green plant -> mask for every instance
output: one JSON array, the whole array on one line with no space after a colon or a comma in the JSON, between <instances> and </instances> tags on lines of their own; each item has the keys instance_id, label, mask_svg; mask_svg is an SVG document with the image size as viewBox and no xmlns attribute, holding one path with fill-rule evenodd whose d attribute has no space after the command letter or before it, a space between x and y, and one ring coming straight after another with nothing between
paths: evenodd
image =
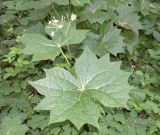
<instances>
[{"instance_id":1,"label":"green plant","mask_svg":"<svg viewBox=\"0 0 160 135\"><path fill-rule=\"evenodd\" d=\"M9 134L14 135L22 134L31 135L127 135L160 135L160 99L160 68L159 70L160 62L160 4L159 0L44 0L1 0L0 3L0 99L0 134L5 135Z\"/></svg>"}]
</instances>

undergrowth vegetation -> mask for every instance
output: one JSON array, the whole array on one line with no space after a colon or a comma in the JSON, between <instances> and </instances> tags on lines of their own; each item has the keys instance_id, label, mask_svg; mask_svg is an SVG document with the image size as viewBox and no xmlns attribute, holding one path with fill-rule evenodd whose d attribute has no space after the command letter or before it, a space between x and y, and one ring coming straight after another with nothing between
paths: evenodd
<instances>
[{"instance_id":1,"label":"undergrowth vegetation","mask_svg":"<svg viewBox=\"0 0 160 135\"><path fill-rule=\"evenodd\" d=\"M160 135L160 0L1 0L0 3L0 135Z\"/></svg>"}]
</instances>

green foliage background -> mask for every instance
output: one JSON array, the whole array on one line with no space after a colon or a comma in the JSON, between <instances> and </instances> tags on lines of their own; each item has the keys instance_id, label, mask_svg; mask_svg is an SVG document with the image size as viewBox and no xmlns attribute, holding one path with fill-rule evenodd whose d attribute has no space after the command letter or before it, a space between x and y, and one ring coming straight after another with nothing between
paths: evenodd
<instances>
[{"instance_id":1,"label":"green foliage background","mask_svg":"<svg viewBox=\"0 0 160 135\"><path fill-rule=\"evenodd\" d=\"M71 0L1 0L0 3L0 134L4 135L88 135L160 135L160 46L160 0ZM132 73L129 78L129 83L131 87L130 98L128 101L128 108L104 108L100 118L98 122L100 126L99 130L92 126L86 124L78 131L69 121L48 125L49 115L49 111L36 111L33 109L44 97L37 92L28 82L38 80L45 77L45 73L42 69L48 69L54 67L59 67L67 69L74 74L74 68L75 58L79 57L86 46L91 50L99 57L109 54L111 61L122 61L121 69ZM21 39L26 33L30 33L29 41L32 42L35 34L42 35L50 40L51 38L46 29L48 22L52 20L53 16L60 21L63 15L68 22L73 12L78 17L73 23L73 29L80 29L86 31L86 35L80 36L82 40L72 40L68 41L71 46L60 46L64 54L60 53L55 56L44 56L48 58L38 56L36 60L33 54L38 54L40 51L34 52L33 48L26 52L26 44Z\"/></svg>"}]
</instances>

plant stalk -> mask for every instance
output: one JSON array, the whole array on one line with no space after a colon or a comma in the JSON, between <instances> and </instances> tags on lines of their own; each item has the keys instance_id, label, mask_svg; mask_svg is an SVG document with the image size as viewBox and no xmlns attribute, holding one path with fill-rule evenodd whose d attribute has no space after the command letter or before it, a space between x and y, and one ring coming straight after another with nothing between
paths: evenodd
<instances>
[{"instance_id":1,"label":"plant stalk","mask_svg":"<svg viewBox=\"0 0 160 135\"><path fill-rule=\"evenodd\" d=\"M60 50L61 48L61 53L65 59L68 65L71 67L71 65L69 61L63 51L61 47Z\"/></svg>"}]
</instances>

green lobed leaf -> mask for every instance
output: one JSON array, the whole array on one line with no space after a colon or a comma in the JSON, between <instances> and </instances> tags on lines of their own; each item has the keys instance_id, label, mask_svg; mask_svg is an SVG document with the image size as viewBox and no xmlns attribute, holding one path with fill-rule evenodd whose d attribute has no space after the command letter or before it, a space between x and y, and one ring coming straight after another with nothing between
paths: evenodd
<instances>
[{"instance_id":1,"label":"green lobed leaf","mask_svg":"<svg viewBox=\"0 0 160 135\"><path fill-rule=\"evenodd\" d=\"M47 125L48 123L48 117L45 115L34 115L31 120L30 119L27 123L28 126L35 130L37 128L39 128L43 130Z\"/></svg>"},{"instance_id":2,"label":"green lobed leaf","mask_svg":"<svg viewBox=\"0 0 160 135\"><path fill-rule=\"evenodd\" d=\"M140 21L139 22L140 16L138 16L138 15L134 9L134 7L133 6L125 5L120 5L117 9L118 16L115 18L115 21L118 25L127 29L130 29L136 33L138 33L139 30L142 29L142 25Z\"/></svg>"},{"instance_id":3,"label":"green lobed leaf","mask_svg":"<svg viewBox=\"0 0 160 135\"><path fill-rule=\"evenodd\" d=\"M83 44L86 46L87 46L94 52L99 56L105 56L103 55L107 53L107 51L116 56L118 52L119 53L123 53L124 51L123 49L126 45L123 40L124 40L123 36L120 35L121 29L116 28L118 27L113 26L113 24L112 23L108 23L107 25L102 27L102 31L101 33L103 34L99 35L98 35L94 33L88 33L87 38L85 39Z\"/></svg>"},{"instance_id":4,"label":"green lobed leaf","mask_svg":"<svg viewBox=\"0 0 160 135\"><path fill-rule=\"evenodd\" d=\"M25 133L28 129L26 125L22 124L21 117L22 116L14 116L13 118L8 116L5 116L3 120L2 121L1 125L0 126L0 131L1 135L25 135Z\"/></svg>"},{"instance_id":5,"label":"green lobed leaf","mask_svg":"<svg viewBox=\"0 0 160 135\"><path fill-rule=\"evenodd\" d=\"M33 55L33 59L31 60L36 61L50 59L54 60L54 58L60 54L60 49L56 46L54 45L52 41L48 39L44 36L40 34L28 33L26 33L26 35L25 33L20 41L25 44L25 49L24 47L23 53L30 55Z\"/></svg>"},{"instance_id":6,"label":"green lobed leaf","mask_svg":"<svg viewBox=\"0 0 160 135\"><path fill-rule=\"evenodd\" d=\"M63 22L59 22L58 24L56 23L52 23L47 25L45 31L46 29L46 33L52 37L52 40L51 40L40 34L34 33L25 33L19 41L25 44L25 49L24 47L23 53L30 55L33 55L33 61L45 60L50 59L54 60L61 52L61 47L67 45L73 44L77 44L81 42L85 37L88 30L77 30L74 24L70 22L69 23ZM54 35L51 34L54 33Z\"/></svg>"},{"instance_id":7,"label":"green lobed leaf","mask_svg":"<svg viewBox=\"0 0 160 135\"><path fill-rule=\"evenodd\" d=\"M101 40L99 35L95 33L91 32L87 33L86 39L83 41L84 48L87 46L91 51L92 49L92 53L93 51L97 56L101 57L105 55L107 52L107 48L105 48L105 45L101 43Z\"/></svg>"},{"instance_id":8,"label":"green lobed leaf","mask_svg":"<svg viewBox=\"0 0 160 135\"><path fill-rule=\"evenodd\" d=\"M71 75L67 70L61 68L55 67L57 68L49 69L45 70L46 74L46 78L34 82L30 82L31 85L36 88L38 92L46 97L40 102L36 108L38 110L50 110L50 123L61 122L61 121L70 120L79 130L85 123L90 124L94 126L99 127L98 120L100 116L100 112L99 103L107 107L127 107L126 103L129 97L128 95L129 89L128 79L129 73L124 72L120 70L120 62L109 62L109 57L106 55L98 60L96 55L86 48L83 54L76 61L75 66L76 78Z\"/></svg>"},{"instance_id":9,"label":"green lobed leaf","mask_svg":"<svg viewBox=\"0 0 160 135\"><path fill-rule=\"evenodd\" d=\"M29 15L28 19L32 21L43 20L48 14L51 10L51 6L46 6L46 7L35 10L29 14ZM38 14L38 15L37 16L37 14Z\"/></svg>"},{"instance_id":10,"label":"green lobed leaf","mask_svg":"<svg viewBox=\"0 0 160 135\"><path fill-rule=\"evenodd\" d=\"M125 45L124 41L123 43L124 38L120 35L121 30L115 27L114 27L112 23L109 23L107 26L105 31L103 32L105 33L103 37L102 42L106 43L105 44L106 49L107 48L109 52L115 55L117 55L117 53L121 53L124 52L123 48Z\"/></svg>"},{"instance_id":11,"label":"green lobed leaf","mask_svg":"<svg viewBox=\"0 0 160 135\"><path fill-rule=\"evenodd\" d=\"M88 20L91 24L94 23L98 22L98 23L102 24L107 18L106 12L103 11L99 9L100 5L96 2L94 0L94 2L87 5L85 7L81 13L80 14L81 19L84 20Z\"/></svg>"},{"instance_id":12,"label":"green lobed leaf","mask_svg":"<svg viewBox=\"0 0 160 135\"><path fill-rule=\"evenodd\" d=\"M16 17L12 14L2 14L4 15L0 15L0 25L8 23L9 21L14 19Z\"/></svg>"},{"instance_id":13,"label":"green lobed leaf","mask_svg":"<svg viewBox=\"0 0 160 135\"><path fill-rule=\"evenodd\" d=\"M133 53L139 44L139 39L137 34L131 31L125 31L123 34L123 35L125 38L127 46L127 50L128 50L130 54L134 54Z\"/></svg>"}]
</instances>

